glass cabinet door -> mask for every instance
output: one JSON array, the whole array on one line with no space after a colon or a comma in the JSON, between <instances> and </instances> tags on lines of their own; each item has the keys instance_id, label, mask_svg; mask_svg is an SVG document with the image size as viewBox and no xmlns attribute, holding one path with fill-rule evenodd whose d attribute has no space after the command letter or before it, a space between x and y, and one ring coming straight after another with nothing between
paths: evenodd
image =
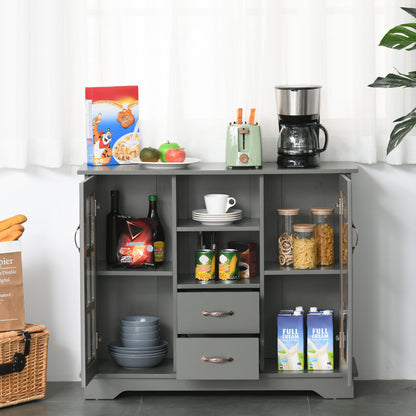
<instances>
[{"instance_id":1,"label":"glass cabinet door","mask_svg":"<svg viewBox=\"0 0 416 416\"><path fill-rule=\"evenodd\" d=\"M351 374L352 364L352 345L351 332L352 328L351 324L352 316L352 257L351 238L352 228L351 179L345 175L340 175L339 180L339 187L340 191L338 209L339 207L339 243L340 251L339 255L340 259L340 320L339 324L340 330L339 336L340 348L340 368L344 368L349 370L348 374Z\"/></svg>"},{"instance_id":2,"label":"glass cabinet door","mask_svg":"<svg viewBox=\"0 0 416 416\"><path fill-rule=\"evenodd\" d=\"M97 342L96 319L96 235L95 231L96 227L96 200L94 191L96 179L92 177L82 182L80 186L81 221L80 226L80 243L81 265L81 319L83 344L81 373L82 384L84 388L92 378L96 372Z\"/></svg>"}]
</instances>

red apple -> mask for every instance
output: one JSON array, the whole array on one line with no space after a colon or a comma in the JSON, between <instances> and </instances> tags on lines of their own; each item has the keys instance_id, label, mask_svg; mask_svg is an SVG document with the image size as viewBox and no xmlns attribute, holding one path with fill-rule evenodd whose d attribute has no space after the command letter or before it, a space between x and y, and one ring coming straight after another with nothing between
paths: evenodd
<instances>
[{"instance_id":1,"label":"red apple","mask_svg":"<svg viewBox=\"0 0 416 416\"><path fill-rule=\"evenodd\" d=\"M172 148L167 150L165 155L167 163L168 162L182 162L185 160L186 154L185 150L183 148L177 149Z\"/></svg>"}]
</instances>

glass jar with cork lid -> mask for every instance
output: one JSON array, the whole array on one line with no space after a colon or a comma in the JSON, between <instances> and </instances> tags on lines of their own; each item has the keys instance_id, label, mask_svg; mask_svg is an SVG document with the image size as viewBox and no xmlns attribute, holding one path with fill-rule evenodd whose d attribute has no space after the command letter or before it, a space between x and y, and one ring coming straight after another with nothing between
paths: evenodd
<instances>
[{"instance_id":1,"label":"glass jar with cork lid","mask_svg":"<svg viewBox=\"0 0 416 416\"><path fill-rule=\"evenodd\" d=\"M311 269L316 268L316 247L315 232L316 224L294 224L293 227L293 242L294 262L293 264L295 269Z\"/></svg>"},{"instance_id":2,"label":"glass jar with cork lid","mask_svg":"<svg viewBox=\"0 0 416 416\"><path fill-rule=\"evenodd\" d=\"M293 225L298 222L300 210L299 208L283 208L277 209L278 215L278 261L280 266L289 266L293 265L293 239L292 235L293 231Z\"/></svg>"},{"instance_id":3,"label":"glass jar with cork lid","mask_svg":"<svg viewBox=\"0 0 416 416\"><path fill-rule=\"evenodd\" d=\"M313 222L316 226L315 232L316 244L317 265L322 266L330 266L334 264L334 208L311 208Z\"/></svg>"}]
</instances>

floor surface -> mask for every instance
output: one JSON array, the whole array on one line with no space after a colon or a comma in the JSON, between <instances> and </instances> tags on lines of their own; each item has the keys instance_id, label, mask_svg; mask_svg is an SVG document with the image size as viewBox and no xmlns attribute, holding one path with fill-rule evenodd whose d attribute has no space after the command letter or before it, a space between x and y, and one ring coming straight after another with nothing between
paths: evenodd
<instances>
[{"instance_id":1,"label":"floor surface","mask_svg":"<svg viewBox=\"0 0 416 416\"><path fill-rule=\"evenodd\" d=\"M416 381L355 381L355 399L323 399L315 393L288 392L246 392L242 393L234 392L212 393L195 392L191 393L127 392L112 400L84 400L80 383L72 382L49 382L45 399L26 403L0 409L1 416L42 416L46 415L63 416L128 416L203 416L207 415L232 416L260 416L264 415L295 416L348 416L352 415L363 416L416 416Z\"/></svg>"}]
</instances>

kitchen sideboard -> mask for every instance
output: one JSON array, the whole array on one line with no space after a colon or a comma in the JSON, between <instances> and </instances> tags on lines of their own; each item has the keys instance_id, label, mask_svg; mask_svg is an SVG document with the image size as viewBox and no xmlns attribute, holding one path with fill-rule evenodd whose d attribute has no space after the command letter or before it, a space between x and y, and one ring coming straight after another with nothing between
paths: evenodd
<instances>
[{"instance_id":1,"label":"kitchen sideboard","mask_svg":"<svg viewBox=\"0 0 416 416\"><path fill-rule=\"evenodd\" d=\"M227 169L224 163L204 163L200 162L181 169L164 168L154 169L139 164L96 167L84 165L77 172L84 177L80 185L80 217L82 364L81 377L86 399L110 399L125 391L225 391L285 390L314 391L326 398L352 398L354 394L353 378L356 374L352 349L352 261L355 238L352 217L352 176L359 171L353 163L322 162L320 167L307 169L282 169L275 163L264 163L261 169ZM311 306L334 310L334 370L281 372L277 370L277 315L280 310L293 308L299 304L306 310ZM148 195L158 195L158 211L165 230L166 252L164 264L156 269L109 268L105 262L106 216L110 209L110 190L120 190L120 212L138 218L147 216ZM278 265L277 228L277 207L300 208L305 214L313 207L335 207L335 265L306 270L298 270ZM194 279L194 262L199 236L202 231L216 231L218 249L226 248L229 241L256 242L258 249L258 268L256 277L229 282L217 281L202 283ZM168 341L168 355L161 364L153 368L125 369L116 365L108 355L107 344L119 338L120 319L127 315L154 315L160 317L161 338ZM204 225L191 219L193 209L204 208L204 195L208 193L224 193L237 198L236 208L243 209L243 219L229 225ZM205 311L214 311L220 314L201 314Z\"/></svg>"}]
</instances>

